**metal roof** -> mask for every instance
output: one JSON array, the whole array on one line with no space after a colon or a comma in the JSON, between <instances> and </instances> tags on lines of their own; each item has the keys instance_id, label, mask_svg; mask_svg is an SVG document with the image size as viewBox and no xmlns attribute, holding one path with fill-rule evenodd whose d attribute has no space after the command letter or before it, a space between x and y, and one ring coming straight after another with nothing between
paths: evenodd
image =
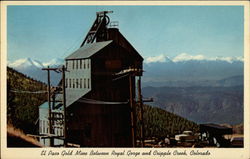
<instances>
[{"instance_id":1,"label":"metal roof","mask_svg":"<svg viewBox=\"0 0 250 159\"><path fill-rule=\"evenodd\" d=\"M112 40L108 40L110 41L99 42L88 44L83 46L77 50L67 57L65 58L66 60L77 59L89 58L96 53L108 45L112 42Z\"/></svg>"},{"instance_id":2,"label":"metal roof","mask_svg":"<svg viewBox=\"0 0 250 159\"><path fill-rule=\"evenodd\" d=\"M210 123L208 124L200 124L200 131L202 132L206 132L208 131L209 133L218 134L232 134L232 128L230 128L223 126L215 124Z\"/></svg>"},{"instance_id":3,"label":"metal roof","mask_svg":"<svg viewBox=\"0 0 250 159\"><path fill-rule=\"evenodd\" d=\"M209 128L223 129L231 129L228 127L223 126L216 124L210 123L208 124L200 124L201 126Z\"/></svg>"},{"instance_id":4,"label":"metal roof","mask_svg":"<svg viewBox=\"0 0 250 159\"><path fill-rule=\"evenodd\" d=\"M45 102L39 106L39 109L49 109L49 103L47 102ZM59 102L55 102L56 107L58 104L62 104ZM53 103L54 102L51 102L51 106ZM62 109L61 107L60 109Z\"/></svg>"},{"instance_id":5,"label":"metal roof","mask_svg":"<svg viewBox=\"0 0 250 159\"><path fill-rule=\"evenodd\" d=\"M49 108L48 103L49 102L45 102L39 106L39 108L48 109Z\"/></svg>"}]
</instances>

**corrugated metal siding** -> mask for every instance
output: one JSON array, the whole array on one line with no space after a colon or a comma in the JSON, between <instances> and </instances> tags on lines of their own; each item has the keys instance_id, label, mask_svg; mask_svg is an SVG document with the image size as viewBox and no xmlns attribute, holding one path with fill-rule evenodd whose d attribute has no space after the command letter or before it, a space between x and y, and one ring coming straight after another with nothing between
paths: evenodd
<instances>
[{"instance_id":1,"label":"corrugated metal siding","mask_svg":"<svg viewBox=\"0 0 250 159\"><path fill-rule=\"evenodd\" d=\"M67 61L67 70L65 74L66 81L66 106L68 106L70 105L80 98L86 94L90 91L91 91L91 59L83 59L79 60L71 60Z\"/></svg>"}]
</instances>

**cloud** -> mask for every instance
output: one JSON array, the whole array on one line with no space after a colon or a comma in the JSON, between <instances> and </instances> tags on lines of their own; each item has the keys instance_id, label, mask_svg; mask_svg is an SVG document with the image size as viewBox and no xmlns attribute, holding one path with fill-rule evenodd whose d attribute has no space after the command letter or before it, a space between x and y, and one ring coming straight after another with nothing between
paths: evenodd
<instances>
[{"instance_id":1,"label":"cloud","mask_svg":"<svg viewBox=\"0 0 250 159\"><path fill-rule=\"evenodd\" d=\"M166 56L162 54L158 56L154 56L148 57L146 58L145 63L151 63L162 62L166 62L168 58L167 56L166 58Z\"/></svg>"},{"instance_id":2,"label":"cloud","mask_svg":"<svg viewBox=\"0 0 250 159\"><path fill-rule=\"evenodd\" d=\"M175 57L174 57L172 61L177 62L183 61L196 60L206 60L205 56L203 55L193 55L195 56L191 55L190 55L186 53L181 53L181 54Z\"/></svg>"}]
</instances>

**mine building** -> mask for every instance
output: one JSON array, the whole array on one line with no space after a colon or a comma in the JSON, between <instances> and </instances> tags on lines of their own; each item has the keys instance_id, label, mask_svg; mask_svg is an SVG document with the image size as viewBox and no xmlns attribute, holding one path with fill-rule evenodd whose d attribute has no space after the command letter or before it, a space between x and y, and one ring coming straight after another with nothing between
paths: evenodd
<instances>
[{"instance_id":1,"label":"mine building","mask_svg":"<svg viewBox=\"0 0 250 159\"><path fill-rule=\"evenodd\" d=\"M43 133L46 130L48 138L52 147L51 143L55 144L55 138L61 138L65 143L70 143L84 147L130 147L135 146L136 118L134 106L136 95L136 78L142 77L143 62L143 58L121 33L118 28L117 23L112 23L107 15L110 11L96 12L96 19L83 41L80 48L65 58L65 67L61 70L63 74L62 79L57 88L52 90L50 86L49 93L48 102L40 107L40 121L47 121L45 125L40 126L40 134L47 135ZM61 126L56 125L55 123L61 123L56 120L62 121ZM50 70L57 70L48 68L48 74ZM47 107L47 111L41 111ZM54 128L60 128L56 132ZM45 115L48 119L43 119Z\"/></svg>"}]
</instances>

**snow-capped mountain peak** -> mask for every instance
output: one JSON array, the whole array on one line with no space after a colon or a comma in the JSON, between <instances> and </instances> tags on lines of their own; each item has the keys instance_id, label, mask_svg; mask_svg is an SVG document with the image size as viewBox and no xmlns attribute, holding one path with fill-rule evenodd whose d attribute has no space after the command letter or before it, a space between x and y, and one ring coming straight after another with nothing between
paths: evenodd
<instances>
[{"instance_id":1,"label":"snow-capped mountain peak","mask_svg":"<svg viewBox=\"0 0 250 159\"><path fill-rule=\"evenodd\" d=\"M193 55L195 56L191 55L190 55L186 53L182 53L178 55L171 60L174 62L188 61L193 60L206 60L205 56L203 55Z\"/></svg>"},{"instance_id":2,"label":"snow-capped mountain peak","mask_svg":"<svg viewBox=\"0 0 250 159\"><path fill-rule=\"evenodd\" d=\"M157 62L161 63L168 62L172 62L172 60L167 56L162 54L158 56L152 56L148 57L145 59L145 63L148 63L146 64L151 63L157 63Z\"/></svg>"},{"instance_id":3,"label":"snow-capped mountain peak","mask_svg":"<svg viewBox=\"0 0 250 159\"><path fill-rule=\"evenodd\" d=\"M243 57L217 57L213 58L210 58L210 60L219 61L225 61L229 63L232 63L236 61L240 61L243 62L244 61Z\"/></svg>"},{"instance_id":4,"label":"snow-capped mountain peak","mask_svg":"<svg viewBox=\"0 0 250 159\"><path fill-rule=\"evenodd\" d=\"M19 59L13 62L9 62L8 65L9 67L16 68L24 68L33 66L34 67L39 68L43 68L44 66L41 62L36 60L32 60L31 58L22 58L24 59Z\"/></svg>"},{"instance_id":5,"label":"snow-capped mountain peak","mask_svg":"<svg viewBox=\"0 0 250 159\"><path fill-rule=\"evenodd\" d=\"M63 64L63 59L52 59L48 62L45 62L43 63L37 60L34 60L30 58L22 58L24 59L19 59L13 62L9 62L8 60L8 66L13 68L18 71L40 81L47 82L47 72L42 70L42 68L44 68L48 66L53 67L58 67ZM59 80L61 79L61 74L56 73L52 71L51 74L52 82L51 80L52 85L57 85Z\"/></svg>"},{"instance_id":6,"label":"snow-capped mountain peak","mask_svg":"<svg viewBox=\"0 0 250 159\"><path fill-rule=\"evenodd\" d=\"M48 66L58 66L63 64L64 62L64 60L60 58L57 58L53 59L49 60L51 61L45 62L42 64L47 67Z\"/></svg>"},{"instance_id":7,"label":"snow-capped mountain peak","mask_svg":"<svg viewBox=\"0 0 250 159\"><path fill-rule=\"evenodd\" d=\"M50 61L46 62L40 62L40 61L29 58L21 58L23 59L19 59L13 62L8 61L8 66L14 68L20 68L33 67L40 68L38 69L43 68L49 66L59 66L63 64L64 62L64 60L59 58L51 59Z\"/></svg>"},{"instance_id":8,"label":"snow-capped mountain peak","mask_svg":"<svg viewBox=\"0 0 250 159\"><path fill-rule=\"evenodd\" d=\"M230 63L237 62L243 62L243 57L220 57L222 56L214 57L207 57L203 55L200 54L196 55L191 55L186 53L182 53L170 59L168 56L162 54L158 56L153 56L145 58L145 62L146 64L153 63L163 63L172 62L177 63L181 62L196 61L218 61Z\"/></svg>"}]
</instances>

